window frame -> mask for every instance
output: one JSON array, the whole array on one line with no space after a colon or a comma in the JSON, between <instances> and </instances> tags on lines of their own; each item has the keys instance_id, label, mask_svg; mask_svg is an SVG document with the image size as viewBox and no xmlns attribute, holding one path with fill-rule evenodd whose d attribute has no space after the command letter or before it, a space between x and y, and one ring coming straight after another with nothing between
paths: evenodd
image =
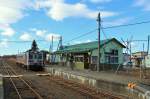
<instances>
[{"instance_id":1,"label":"window frame","mask_svg":"<svg viewBox=\"0 0 150 99\"><path fill-rule=\"evenodd\" d=\"M93 64L97 64L98 62L98 56L91 56L91 63ZM94 61L93 62L93 60L94 60Z\"/></svg>"},{"instance_id":2,"label":"window frame","mask_svg":"<svg viewBox=\"0 0 150 99\"><path fill-rule=\"evenodd\" d=\"M119 62L119 55L118 51L119 53L118 49L111 49L111 52L105 52L105 63L112 64L118 64Z\"/></svg>"},{"instance_id":3,"label":"window frame","mask_svg":"<svg viewBox=\"0 0 150 99\"><path fill-rule=\"evenodd\" d=\"M84 56L80 55L76 55L78 56L74 56L74 61L77 62L84 62Z\"/></svg>"}]
</instances>

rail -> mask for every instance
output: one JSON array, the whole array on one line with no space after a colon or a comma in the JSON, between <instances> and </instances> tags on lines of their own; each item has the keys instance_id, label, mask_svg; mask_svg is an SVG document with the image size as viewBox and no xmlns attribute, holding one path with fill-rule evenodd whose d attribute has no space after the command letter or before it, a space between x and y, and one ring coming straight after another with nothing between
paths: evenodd
<instances>
[{"instance_id":1,"label":"rail","mask_svg":"<svg viewBox=\"0 0 150 99\"><path fill-rule=\"evenodd\" d=\"M96 88L86 86L86 85L75 82L70 80L66 80L61 77L52 75L49 75L49 79L54 82L60 85L62 85L75 91L80 92L78 93L85 95L83 96L91 97L93 99L93 98L96 99L101 99L101 97L105 97L113 99L123 99L127 97L123 96L115 96L115 95L108 92L103 92L99 90L94 89Z\"/></svg>"},{"instance_id":2,"label":"rail","mask_svg":"<svg viewBox=\"0 0 150 99\"><path fill-rule=\"evenodd\" d=\"M17 87L14 82L11 76L14 75L18 76L17 75L18 75L14 69L8 64L5 62L3 60L1 65L3 66L3 71L5 71L10 77L9 78L11 82L12 83L14 88L15 88L15 92L16 91L19 98L20 99L22 99L21 95L18 89L17 88ZM16 77L23 82L34 94L34 96L35 94L38 99L43 99L39 93L37 92L28 84L30 82L27 80L25 80L21 77L20 76ZM6 67L7 65L7 69Z\"/></svg>"}]
</instances>

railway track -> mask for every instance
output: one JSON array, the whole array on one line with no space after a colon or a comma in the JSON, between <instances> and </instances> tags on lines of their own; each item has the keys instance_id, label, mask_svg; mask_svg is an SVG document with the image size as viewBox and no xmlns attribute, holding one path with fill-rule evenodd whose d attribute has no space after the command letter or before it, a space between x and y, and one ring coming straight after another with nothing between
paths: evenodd
<instances>
[{"instance_id":1,"label":"railway track","mask_svg":"<svg viewBox=\"0 0 150 99\"><path fill-rule=\"evenodd\" d=\"M97 88L90 87L86 85L82 84L69 80L63 79L63 77L51 75L47 75L47 76L49 80L54 82L64 87L65 88L67 88L77 92L86 97L86 99L127 99L127 97L125 96L119 95L117 96L109 92L105 92L100 90L95 89Z\"/></svg>"},{"instance_id":2,"label":"railway track","mask_svg":"<svg viewBox=\"0 0 150 99\"><path fill-rule=\"evenodd\" d=\"M2 60L1 59L0 67L2 75L7 75L7 77L10 81L12 85L13 86L15 91L16 91L17 99L43 99L41 95L32 88L31 84L28 80L24 80L21 76L18 76L18 75L12 67L7 64L7 63Z\"/></svg>"},{"instance_id":3,"label":"railway track","mask_svg":"<svg viewBox=\"0 0 150 99\"><path fill-rule=\"evenodd\" d=\"M97 88L90 87L86 85L82 84L69 80L63 78L63 77L51 75L52 74L47 74L49 75L45 75L46 79L44 80L50 80L48 81L53 82L59 85L64 88L69 89L72 91L76 92L85 97L85 99L129 99L125 96L115 95L109 92L107 92L100 90L95 89ZM31 85L32 85L32 80L22 80L24 81L20 80L20 79L24 78L20 76L18 77L14 77L16 78L10 77L8 78L10 79L21 82L27 86L22 88L19 84L18 86L15 82L13 85L15 89L17 94L18 94L18 98L20 94L21 95L22 91L21 93L22 90L27 90L27 89L31 91L33 94L29 95L34 99L42 99L42 97L33 89ZM17 76L18 75L12 67L10 66L5 62L3 62L3 69L7 69L6 70L11 72L11 74L9 74L5 72L4 74L6 74L10 76L15 75ZM19 98L20 99L25 99L23 98ZM35 96L36 98L32 97ZM3 70L2 70L3 72L5 71ZM14 86L15 84L16 86L16 87ZM41 77L43 77L42 75Z\"/></svg>"}]
</instances>

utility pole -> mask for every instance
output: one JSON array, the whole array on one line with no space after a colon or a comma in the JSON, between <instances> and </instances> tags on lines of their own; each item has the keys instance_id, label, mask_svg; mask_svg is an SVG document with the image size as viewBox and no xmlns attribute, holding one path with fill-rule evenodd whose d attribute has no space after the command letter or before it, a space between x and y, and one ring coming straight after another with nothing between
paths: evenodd
<instances>
[{"instance_id":1,"label":"utility pole","mask_svg":"<svg viewBox=\"0 0 150 99\"><path fill-rule=\"evenodd\" d=\"M145 58L144 56L144 68L145 66L144 71L144 75L146 79L147 76L147 70ZM149 54L149 47L150 39L150 35L148 35L148 36L147 49L147 55L145 56L150 57L148 56Z\"/></svg>"},{"instance_id":2,"label":"utility pole","mask_svg":"<svg viewBox=\"0 0 150 99\"><path fill-rule=\"evenodd\" d=\"M53 36L52 34L51 46L51 50L53 53Z\"/></svg>"},{"instance_id":3,"label":"utility pole","mask_svg":"<svg viewBox=\"0 0 150 99\"><path fill-rule=\"evenodd\" d=\"M150 39L150 35L148 35L148 40L147 51L147 56L149 52L149 47Z\"/></svg>"},{"instance_id":4,"label":"utility pole","mask_svg":"<svg viewBox=\"0 0 150 99\"><path fill-rule=\"evenodd\" d=\"M133 60L131 58L132 57L132 39L133 39L133 36L132 35L129 42L130 45L130 63ZM132 65L130 64L130 65ZM130 67L131 67L131 66Z\"/></svg>"},{"instance_id":5,"label":"utility pole","mask_svg":"<svg viewBox=\"0 0 150 99\"><path fill-rule=\"evenodd\" d=\"M51 43L49 46L49 62L51 62Z\"/></svg>"},{"instance_id":6,"label":"utility pole","mask_svg":"<svg viewBox=\"0 0 150 99\"><path fill-rule=\"evenodd\" d=\"M53 62L53 36L52 34L51 43L51 62Z\"/></svg>"},{"instance_id":7,"label":"utility pole","mask_svg":"<svg viewBox=\"0 0 150 99\"><path fill-rule=\"evenodd\" d=\"M131 41L130 43L130 61L131 63L132 52L131 47L132 49L131 45ZM130 63L130 65L131 65L131 64Z\"/></svg>"},{"instance_id":8,"label":"utility pole","mask_svg":"<svg viewBox=\"0 0 150 99\"><path fill-rule=\"evenodd\" d=\"M60 36L60 45L59 49L62 49L62 45L63 47L62 42L62 36Z\"/></svg>"},{"instance_id":9,"label":"utility pole","mask_svg":"<svg viewBox=\"0 0 150 99\"><path fill-rule=\"evenodd\" d=\"M53 36L52 34L51 41L51 42L49 46L49 61L52 62L53 62Z\"/></svg>"},{"instance_id":10,"label":"utility pole","mask_svg":"<svg viewBox=\"0 0 150 99\"><path fill-rule=\"evenodd\" d=\"M143 77L143 65L145 60L144 49L144 42L143 45L143 53L142 51L141 55L143 59L143 60L140 64L140 81Z\"/></svg>"},{"instance_id":11,"label":"utility pole","mask_svg":"<svg viewBox=\"0 0 150 99\"><path fill-rule=\"evenodd\" d=\"M100 60L101 56L100 51L100 34L101 22L101 16L99 12L98 14L98 19L97 17L98 25L98 60L97 71L100 71Z\"/></svg>"}]
</instances>

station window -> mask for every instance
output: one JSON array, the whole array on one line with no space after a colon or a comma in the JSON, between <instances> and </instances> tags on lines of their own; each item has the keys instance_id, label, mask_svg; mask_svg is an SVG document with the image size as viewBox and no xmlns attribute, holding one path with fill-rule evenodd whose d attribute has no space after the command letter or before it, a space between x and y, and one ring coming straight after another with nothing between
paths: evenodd
<instances>
[{"instance_id":1,"label":"station window","mask_svg":"<svg viewBox=\"0 0 150 99\"><path fill-rule=\"evenodd\" d=\"M110 63L110 56L106 55L105 58L105 63Z\"/></svg>"},{"instance_id":2,"label":"station window","mask_svg":"<svg viewBox=\"0 0 150 99\"><path fill-rule=\"evenodd\" d=\"M96 56L92 56L92 64L97 64L98 61L98 57Z\"/></svg>"},{"instance_id":3,"label":"station window","mask_svg":"<svg viewBox=\"0 0 150 99\"><path fill-rule=\"evenodd\" d=\"M75 62L84 62L84 60L83 56L75 56Z\"/></svg>"},{"instance_id":4,"label":"station window","mask_svg":"<svg viewBox=\"0 0 150 99\"><path fill-rule=\"evenodd\" d=\"M105 63L117 64L118 62L118 56L116 55L110 55L112 54L108 55L109 54L105 55Z\"/></svg>"},{"instance_id":5,"label":"station window","mask_svg":"<svg viewBox=\"0 0 150 99\"><path fill-rule=\"evenodd\" d=\"M118 59L118 50L114 49L112 49L111 52L105 52L105 63L116 64L117 64L119 60Z\"/></svg>"},{"instance_id":6,"label":"station window","mask_svg":"<svg viewBox=\"0 0 150 99\"><path fill-rule=\"evenodd\" d=\"M118 63L118 57L112 56L110 59L110 63L115 63L113 64Z\"/></svg>"},{"instance_id":7,"label":"station window","mask_svg":"<svg viewBox=\"0 0 150 99\"><path fill-rule=\"evenodd\" d=\"M111 53L113 54L111 55L118 55L118 50L112 49Z\"/></svg>"}]
</instances>

